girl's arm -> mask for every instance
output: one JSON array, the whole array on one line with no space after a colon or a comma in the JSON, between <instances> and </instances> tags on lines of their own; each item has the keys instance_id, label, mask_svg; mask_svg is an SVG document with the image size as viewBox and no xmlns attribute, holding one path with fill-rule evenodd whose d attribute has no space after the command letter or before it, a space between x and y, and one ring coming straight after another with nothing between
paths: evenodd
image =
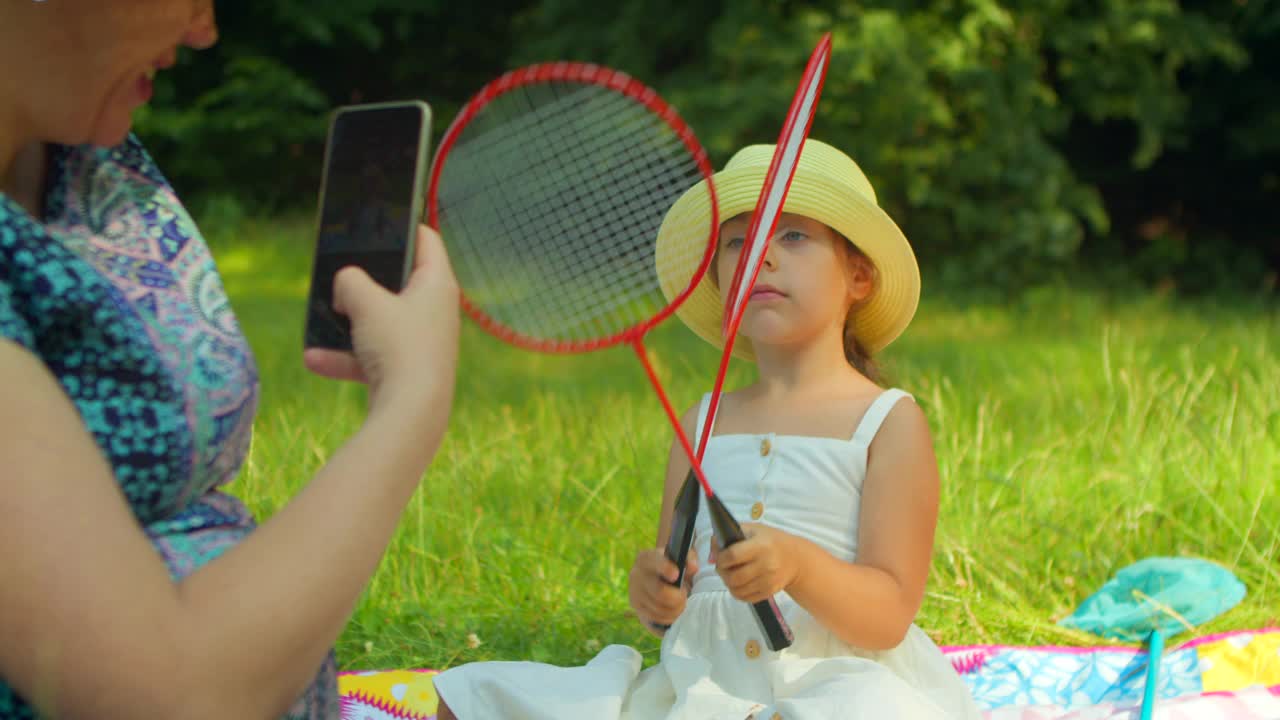
<instances>
[{"instance_id":1,"label":"girl's arm","mask_svg":"<svg viewBox=\"0 0 1280 720\"><path fill-rule=\"evenodd\" d=\"M844 563L810 542L795 538L797 577L787 591L817 619L849 644L872 650L890 649L901 643L922 602L931 561L938 510L939 484L937 465L926 418L916 403L899 401L891 411L870 445L859 516L858 551L855 563Z\"/></svg>"},{"instance_id":2,"label":"girl's arm","mask_svg":"<svg viewBox=\"0 0 1280 720\"><path fill-rule=\"evenodd\" d=\"M938 509L939 482L935 457L926 418L916 403L899 401L890 412L870 446L859 519L858 552L855 563L841 561L812 542L767 526L748 526L749 541L718 552L718 568L739 599L755 602L784 589L821 623L848 644L870 650L886 650L900 645L922 602L930 564Z\"/></svg>"},{"instance_id":3,"label":"girl's arm","mask_svg":"<svg viewBox=\"0 0 1280 720\"><path fill-rule=\"evenodd\" d=\"M653 626L656 621L668 625L682 612L686 597L685 590L670 586L677 574L676 566L665 557L665 547L671 531L674 500L690 468L690 464L679 440L674 438L670 449L664 485L656 547L639 550L629 577L629 600L634 611L651 634L661 637L664 632ZM692 442L699 408L695 405L682 416L681 423L687 436ZM697 567L696 560L690 559L686 566L686 587Z\"/></svg>"},{"instance_id":4,"label":"girl's arm","mask_svg":"<svg viewBox=\"0 0 1280 720\"><path fill-rule=\"evenodd\" d=\"M689 460L678 438L673 437L667 464L657 540L657 547L664 549L670 535L673 518L673 508L675 499L691 467ZM681 424L686 436L692 445L696 446L695 432L699 406L695 405L684 413L681 419Z\"/></svg>"}]
</instances>

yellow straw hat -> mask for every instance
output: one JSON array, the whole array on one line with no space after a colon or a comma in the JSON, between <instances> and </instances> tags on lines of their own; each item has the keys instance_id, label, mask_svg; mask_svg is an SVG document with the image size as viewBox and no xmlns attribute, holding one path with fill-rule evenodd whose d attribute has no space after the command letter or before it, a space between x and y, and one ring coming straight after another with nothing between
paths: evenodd
<instances>
[{"instance_id":1,"label":"yellow straw hat","mask_svg":"<svg viewBox=\"0 0 1280 720\"><path fill-rule=\"evenodd\" d=\"M916 257L903 233L877 203L873 188L856 163L844 153L820 141L807 139L782 211L820 221L848 239L870 259L876 269L876 286L871 296L849 318L850 330L870 353L877 353L899 336L915 314L920 294L920 278ZM655 254L656 269L663 293L670 301L686 288L704 254L711 202L704 181L686 191L669 210L658 232ZM714 178L720 222L753 211L774 153L775 145L752 145L737 152ZM723 302L719 291L710 279L713 270L709 270L676 313L699 336L718 347L724 346L721 337ZM734 357L755 361L750 341L740 335L734 343Z\"/></svg>"}]
</instances>

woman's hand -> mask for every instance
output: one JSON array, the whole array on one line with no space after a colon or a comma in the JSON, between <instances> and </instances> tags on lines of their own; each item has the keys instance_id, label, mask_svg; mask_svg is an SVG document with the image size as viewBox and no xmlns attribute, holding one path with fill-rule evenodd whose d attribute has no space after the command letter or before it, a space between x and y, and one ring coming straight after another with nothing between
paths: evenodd
<instances>
[{"instance_id":1,"label":"woman's hand","mask_svg":"<svg viewBox=\"0 0 1280 720\"><path fill-rule=\"evenodd\" d=\"M641 621L650 626L662 625L670 626L684 610L692 579L699 569L696 551L690 549L686 563L683 587L679 588L673 585L678 575L678 568L666 556L662 549L645 549L638 553L629 576L629 597L631 606Z\"/></svg>"},{"instance_id":2,"label":"woman's hand","mask_svg":"<svg viewBox=\"0 0 1280 720\"><path fill-rule=\"evenodd\" d=\"M717 548L718 540L713 538L711 559L730 593L737 599L751 603L766 600L791 585L798 575L799 569L793 545L796 538L788 533L766 525L748 523L741 526L747 538L727 548Z\"/></svg>"},{"instance_id":3,"label":"woman's hand","mask_svg":"<svg viewBox=\"0 0 1280 720\"><path fill-rule=\"evenodd\" d=\"M418 226L414 270L399 295L389 292L358 267L345 267L334 277L334 308L351 319L353 353L314 348L305 350L304 362L311 371L330 378L366 382L370 387L370 415L376 414L392 403L404 403L409 407L436 404L443 389L451 400L458 348L459 318L459 289L439 234L425 226Z\"/></svg>"}]
</instances>

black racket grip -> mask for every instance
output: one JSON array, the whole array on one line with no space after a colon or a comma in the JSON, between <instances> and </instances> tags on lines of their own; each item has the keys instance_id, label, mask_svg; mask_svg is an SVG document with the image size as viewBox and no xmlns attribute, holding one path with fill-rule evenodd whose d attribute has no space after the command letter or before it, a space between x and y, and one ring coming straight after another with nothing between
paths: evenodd
<instances>
[{"instance_id":1,"label":"black racket grip","mask_svg":"<svg viewBox=\"0 0 1280 720\"><path fill-rule=\"evenodd\" d=\"M694 521L698 511L701 492L695 473L691 470L677 495L674 505L671 526L671 530L665 550L665 556L677 566L678 576L672 584L678 587L683 583L686 564L694 532Z\"/></svg>"},{"instance_id":2,"label":"black racket grip","mask_svg":"<svg viewBox=\"0 0 1280 720\"><path fill-rule=\"evenodd\" d=\"M753 614L770 650L777 651L789 647L795 639L774 598L752 603ZM745 535L737 521L719 499L715 495L708 497L708 508L711 521L722 547L726 548L745 539Z\"/></svg>"},{"instance_id":3,"label":"black racket grip","mask_svg":"<svg viewBox=\"0 0 1280 720\"><path fill-rule=\"evenodd\" d=\"M675 500L669 537L664 552L665 556L676 565L678 572L676 580L671 584L678 588L682 585L686 567L686 563L694 531L694 520L697 514L700 496L700 488L695 474L691 469ZM652 622L653 627L666 631L670 626Z\"/></svg>"}]
</instances>

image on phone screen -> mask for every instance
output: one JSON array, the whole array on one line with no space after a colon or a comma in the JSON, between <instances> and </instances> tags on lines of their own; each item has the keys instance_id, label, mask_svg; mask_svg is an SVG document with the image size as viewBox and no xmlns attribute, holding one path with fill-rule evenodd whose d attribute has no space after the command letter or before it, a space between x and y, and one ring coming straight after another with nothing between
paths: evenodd
<instances>
[{"instance_id":1,"label":"image on phone screen","mask_svg":"<svg viewBox=\"0 0 1280 720\"><path fill-rule=\"evenodd\" d=\"M344 266L357 265L390 291L399 291L411 266L414 236L421 213L421 189L429 113L422 103L401 103L386 105L344 107L335 113L330 128L320 203L318 236L307 310L305 347L351 349L349 319L333 310L333 276Z\"/></svg>"}]
</instances>

